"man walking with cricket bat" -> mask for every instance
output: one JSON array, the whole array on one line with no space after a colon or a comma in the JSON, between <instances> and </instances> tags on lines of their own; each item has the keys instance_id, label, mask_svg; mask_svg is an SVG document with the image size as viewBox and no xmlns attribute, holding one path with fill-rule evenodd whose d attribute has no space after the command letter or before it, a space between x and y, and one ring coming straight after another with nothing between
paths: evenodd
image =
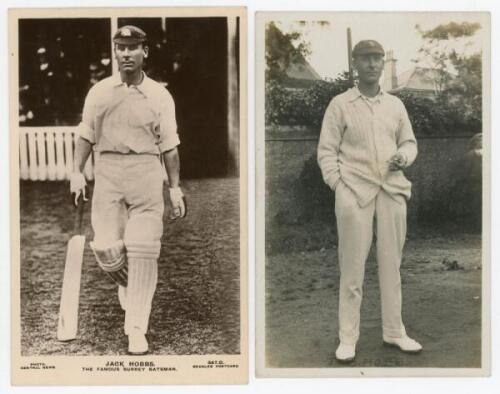
<instances>
[{"instance_id":1,"label":"man walking with cricket bat","mask_svg":"<svg viewBox=\"0 0 500 394\"><path fill-rule=\"evenodd\" d=\"M186 213L185 199L179 185L179 157L177 147L180 142L177 132L174 101L168 91L160 84L147 77L143 71L143 63L148 54L145 31L130 25L119 28L113 38L115 54L119 68L119 73L101 81L91 88L86 98L75 151L74 170L70 180L70 191L75 194L75 204L80 194L85 198L85 179L82 173L85 164L92 150L99 153L95 169L95 184L92 205L92 222L95 238L90 244L98 264L119 286L118 290L120 303L125 312L124 330L129 340L128 350L130 354L144 354L148 352L146 335L153 297L156 288L158 272L157 263L160 252L164 210L163 189L165 175L159 156L163 158L167 172L174 218L184 217Z\"/></svg>"}]
</instances>

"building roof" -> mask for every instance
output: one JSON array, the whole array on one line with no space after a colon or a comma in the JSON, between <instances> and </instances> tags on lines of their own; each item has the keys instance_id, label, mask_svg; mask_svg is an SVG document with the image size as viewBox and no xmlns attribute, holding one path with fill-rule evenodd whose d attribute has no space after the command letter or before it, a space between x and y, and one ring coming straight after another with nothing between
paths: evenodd
<instances>
[{"instance_id":1,"label":"building roof","mask_svg":"<svg viewBox=\"0 0 500 394\"><path fill-rule=\"evenodd\" d=\"M314 69L305 58L302 57L302 59L297 59L289 65L285 72L289 78L295 79L308 80L320 80L321 77Z\"/></svg>"},{"instance_id":2,"label":"building roof","mask_svg":"<svg viewBox=\"0 0 500 394\"><path fill-rule=\"evenodd\" d=\"M266 43L270 48L274 48L273 51L275 59L281 68L281 72L286 76L285 80L287 85L289 84L294 85L307 85L314 81L323 79L314 69L302 54L295 51L295 47L291 39L286 35L273 23L271 23L267 32ZM290 56L291 52L294 55Z\"/></svg>"},{"instance_id":3,"label":"building roof","mask_svg":"<svg viewBox=\"0 0 500 394\"><path fill-rule=\"evenodd\" d=\"M435 92L439 89L439 85L443 72L437 69L415 66L404 72L397 77L397 87L389 91L392 92L397 92L403 90L425 91L430 92Z\"/></svg>"}]
</instances>

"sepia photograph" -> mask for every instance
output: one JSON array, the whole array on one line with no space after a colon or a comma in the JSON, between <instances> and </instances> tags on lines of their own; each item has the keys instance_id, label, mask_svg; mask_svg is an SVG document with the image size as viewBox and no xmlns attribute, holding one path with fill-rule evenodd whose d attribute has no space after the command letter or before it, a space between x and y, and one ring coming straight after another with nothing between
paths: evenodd
<instances>
[{"instance_id":1,"label":"sepia photograph","mask_svg":"<svg viewBox=\"0 0 500 394\"><path fill-rule=\"evenodd\" d=\"M488 376L490 372L490 262L489 258L490 206L489 148L490 144L490 15L483 12L262 12L256 14L256 267L257 321L256 370L259 377L397 376Z\"/></svg>"},{"instance_id":2,"label":"sepia photograph","mask_svg":"<svg viewBox=\"0 0 500 394\"><path fill-rule=\"evenodd\" d=\"M244 7L216 8L17 9L9 11L11 128L12 278L12 380L15 385L52 384L97 384L246 383L248 371L247 350L246 237L246 16Z\"/></svg>"}]
</instances>

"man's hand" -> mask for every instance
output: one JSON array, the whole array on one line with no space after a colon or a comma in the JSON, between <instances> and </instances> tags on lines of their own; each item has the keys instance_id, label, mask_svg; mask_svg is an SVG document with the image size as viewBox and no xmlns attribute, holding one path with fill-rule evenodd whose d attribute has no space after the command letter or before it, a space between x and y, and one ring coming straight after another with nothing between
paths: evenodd
<instances>
[{"instance_id":1,"label":"man's hand","mask_svg":"<svg viewBox=\"0 0 500 394\"><path fill-rule=\"evenodd\" d=\"M84 196L83 197L83 201L88 201L86 194L86 183L85 178L83 174L79 172L73 172L70 177L70 192L73 196L74 193L74 205L77 206L80 195Z\"/></svg>"},{"instance_id":2,"label":"man's hand","mask_svg":"<svg viewBox=\"0 0 500 394\"><path fill-rule=\"evenodd\" d=\"M401 170L405 168L407 163L407 159L405 155L399 152L394 155L393 155L389 161L389 169L390 171L394 171Z\"/></svg>"},{"instance_id":3,"label":"man's hand","mask_svg":"<svg viewBox=\"0 0 500 394\"><path fill-rule=\"evenodd\" d=\"M186 216L187 212L186 204L186 200L182 191L180 187L173 188L169 188L170 198L173 207L173 211L170 217L172 219L183 218Z\"/></svg>"}]
</instances>

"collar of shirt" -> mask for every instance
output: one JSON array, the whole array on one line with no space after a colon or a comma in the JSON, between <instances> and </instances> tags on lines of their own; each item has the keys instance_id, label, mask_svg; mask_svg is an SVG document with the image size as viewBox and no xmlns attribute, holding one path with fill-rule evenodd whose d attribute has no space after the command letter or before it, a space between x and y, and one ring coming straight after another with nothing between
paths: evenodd
<instances>
[{"instance_id":1,"label":"collar of shirt","mask_svg":"<svg viewBox=\"0 0 500 394\"><path fill-rule=\"evenodd\" d=\"M352 102L359 98L364 99L364 100L369 102L370 103L377 102L381 102L380 101L385 94L385 93L381 87L380 86L379 91L376 96L372 97L368 97L362 94L357 86L355 86L348 91L349 95L349 101Z\"/></svg>"},{"instance_id":2,"label":"collar of shirt","mask_svg":"<svg viewBox=\"0 0 500 394\"><path fill-rule=\"evenodd\" d=\"M147 97L150 97L152 93L150 86L151 86L149 77L142 71L143 78L140 84L138 85L130 85L134 87ZM120 73L117 73L113 75L112 85L116 87L124 85L126 86L126 85L121 79Z\"/></svg>"}]
</instances>

